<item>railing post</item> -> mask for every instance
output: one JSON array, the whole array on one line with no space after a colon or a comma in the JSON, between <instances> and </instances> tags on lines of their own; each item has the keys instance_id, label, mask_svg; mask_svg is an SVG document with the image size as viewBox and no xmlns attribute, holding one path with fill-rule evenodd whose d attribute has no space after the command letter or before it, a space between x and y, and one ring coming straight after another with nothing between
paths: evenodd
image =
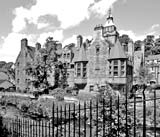
<instances>
[{"instance_id":1,"label":"railing post","mask_svg":"<svg viewBox=\"0 0 160 137\"><path fill-rule=\"evenodd\" d=\"M105 99L103 97L103 113L102 111L103 119L103 136L105 136Z\"/></svg>"},{"instance_id":2,"label":"railing post","mask_svg":"<svg viewBox=\"0 0 160 137\"><path fill-rule=\"evenodd\" d=\"M70 103L69 106L69 133L68 131L70 137L71 131L70 133L71 129L71 123L70 112L71 114Z\"/></svg>"},{"instance_id":3,"label":"railing post","mask_svg":"<svg viewBox=\"0 0 160 137\"><path fill-rule=\"evenodd\" d=\"M156 90L154 88L154 137L156 137Z\"/></svg>"},{"instance_id":4,"label":"railing post","mask_svg":"<svg viewBox=\"0 0 160 137\"><path fill-rule=\"evenodd\" d=\"M62 107L61 105L60 114L60 123L61 121L60 132L61 136L64 136L62 130L63 121L62 118Z\"/></svg>"},{"instance_id":5,"label":"railing post","mask_svg":"<svg viewBox=\"0 0 160 137\"><path fill-rule=\"evenodd\" d=\"M73 137L75 137L75 132L76 128L74 127L76 127L75 122L76 124L76 119L75 106L75 102L73 105L73 115L74 113L73 118Z\"/></svg>"},{"instance_id":6,"label":"railing post","mask_svg":"<svg viewBox=\"0 0 160 137\"><path fill-rule=\"evenodd\" d=\"M54 109L54 104L53 102L52 115L52 136L54 137L54 121L55 117L54 119L55 115L54 117L55 110L54 112L55 107Z\"/></svg>"},{"instance_id":7,"label":"railing post","mask_svg":"<svg viewBox=\"0 0 160 137\"><path fill-rule=\"evenodd\" d=\"M128 107L127 109L128 105L127 106L128 103L128 97L127 84L126 86L126 137L128 137Z\"/></svg>"},{"instance_id":8,"label":"railing post","mask_svg":"<svg viewBox=\"0 0 160 137\"><path fill-rule=\"evenodd\" d=\"M84 137L86 137L86 102L84 102Z\"/></svg>"},{"instance_id":9,"label":"railing post","mask_svg":"<svg viewBox=\"0 0 160 137\"><path fill-rule=\"evenodd\" d=\"M59 133L58 129L59 131L58 126L59 128L59 114L58 116L59 110L57 105L57 111L56 109L57 117L57 121L56 125L57 127L56 136L58 137Z\"/></svg>"},{"instance_id":10,"label":"railing post","mask_svg":"<svg viewBox=\"0 0 160 137\"><path fill-rule=\"evenodd\" d=\"M92 137L92 100L90 100L90 137Z\"/></svg>"},{"instance_id":11,"label":"railing post","mask_svg":"<svg viewBox=\"0 0 160 137\"><path fill-rule=\"evenodd\" d=\"M136 92L135 90L134 97L134 137L136 137Z\"/></svg>"},{"instance_id":12,"label":"railing post","mask_svg":"<svg viewBox=\"0 0 160 137\"><path fill-rule=\"evenodd\" d=\"M112 96L110 99L110 131L109 135L113 134L112 133Z\"/></svg>"},{"instance_id":13,"label":"railing post","mask_svg":"<svg viewBox=\"0 0 160 137\"><path fill-rule=\"evenodd\" d=\"M80 112L81 114L80 108L81 110L80 105L80 101L79 104L79 137L81 137L81 122L80 124L81 120L81 115Z\"/></svg>"},{"instance_id":14,"label":"railing post","mask_svg":"<svg viewBox=\"0 0 160 137\"><path fill-rule=\"evenodd\" d=\"M119 137L119 128L120 124L119 117L120 116L119 113L119 94L118 97L118 105L117 103L118 111L118 132L117 130L118 134L118 137Z\"/></svg>"},{"instance_id":15,"label":"railing post","mask_svg":"<svg viewBox=\"0 0 160 137\"><path fill-rule=\"evenodd\" d=\"M64 137L66 137L66 125L67 121L66 118L67 120L66 115L66 105L65 103L64 112L64 117L65 121L64 130Z\"/></svg>"},{"instance_id":16,"label":"railing post","mask_svg":"<svg viewBox=\"0 0 160 137\"><path fill-rule=\"evenodd\" d=\"M97 99L96 106L96 137L98 137L98 101Z\"/></svg>"},{"instance_id":17,"label":"railing post","mask_svg":"<svg viewBox=\"0 0 160 137\"><path fill-rule=\"evenodd\" d=\"M147 86L143 85L143 92L142 90L143 98L143 137L146 137L146 102L145 91L146 87Z\"/></svg>"}]
</instances>

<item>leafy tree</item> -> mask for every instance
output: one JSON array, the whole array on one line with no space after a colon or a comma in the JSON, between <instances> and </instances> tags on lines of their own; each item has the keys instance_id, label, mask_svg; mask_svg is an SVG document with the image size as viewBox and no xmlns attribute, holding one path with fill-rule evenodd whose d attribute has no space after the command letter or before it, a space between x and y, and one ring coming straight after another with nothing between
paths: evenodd
<instances>
[{"instance_id":1,"label":"leafy tree","mask_svg":"<svg viewBox=\"0 0 160 137\"><path fill-rule=\"evenodd\" d=\"M62 85L60 81L64 80L63 79L63 72L64 70L63 65L58 59L58 55L61 53L59 53L57 48L59 44L57 41L53 40L53 38L52 37L48 37L46 40L45 45L44 43L44 48L40 50L40 55L36 57L35 58L34 62L27 66L26 70L28 74L28 75L32 76L33 79L32 80L33 85L36 90L42 90L48 92L48 89L51 88L55 88L60 86L61 85ZM50 82L49 84L48 77L52 75L53 75L54 79L55 79L54 83L54 87Z\"/></svg>"},{"instance_id":2,"label":"leafy tree","mask_svg":"<svg viewBox=\"0 0 160 137\"><path fill-rule=\"evenodd\" d=\"M141 42L143 41L138 40L136 42L135 40L134 46L134 50L137 51L141 50Z\"/></svg>"},{"instance_id":3,"label":"leafy tree","mask_svg":"<svg viewBox=\"0 0 160 137\"><path fill-rule=\"evenodd\" d=\"M150 83L150 81L153 77L153 75L149 70L147 67L143 66L139 68L140 69L136 71L138 71L138 76L134 77L134 82L135 80L138 84L142 85L143 84L147 84L149 81Z\"/></svg>"},{"instance_id":4,"label":"leafy tree","mask_svg":"<svg viewBox=\"0 0 160 137\"><path fill-rule=\"evenodd\" d=\"M152 35L147 35L146 39L144 39L145 47L145 54L146 58L147 56L152 54L152 49L154 46L154 36Z\"/></svg>"},{"instance_id":5,"label":"leafy tree","mask_svg":"<svg viewBox=\"0 0 160 137\"><path fill-rule=\"evenodd\" d=\"M12 68L13 64L13 62L9 62L7 63L3 61L1 61L0 64L0 69L4 72L9 76L9 81L14 84L15 84L15 70L16 69Z\"/></svg>"},{"instance_id":6,"label":"leafy tree","mask_svg":"<svg viewBox=\"0 0 160 137\"><path fill-rule=\"evenodd\" d=\"M122 36L121 35L119 39L121 43L123 43L128 44L128 43L130 39L128 35L124 34Z\"/></svg>"}]
</instances>

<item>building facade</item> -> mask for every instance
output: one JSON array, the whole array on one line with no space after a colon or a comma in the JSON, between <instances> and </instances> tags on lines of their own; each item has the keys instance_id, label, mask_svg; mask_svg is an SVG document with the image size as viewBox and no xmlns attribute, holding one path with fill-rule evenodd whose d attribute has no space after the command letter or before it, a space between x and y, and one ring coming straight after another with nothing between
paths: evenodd
<instances>
[{"instance_id":1,"label":"building facade","mask_svg":"<svg viewBox=\"0 0 160 137\"><path fill-rule=\"evenodd\" d=\"M128 46L127 50L123 48L123 47L119 41L119 34L113 20L113 15L112 17L110 10L104 25L97 25L94 29L93 38L91 41L87 40L84 41L81 35L77 36L77 44L71 44L67 45L63 48L59 47L61 51L59 55L59 59L63 64L64 68L66 68L66 86L72 87L77 86L81 90L92 92L96 84L100 87L105 88L106 83L108 83L117 89L123 91L131 89L133 78L132 80L133 72L133 43L134 42L130 41L127 46ZM21 50L18 57L16 61L16 81L17 89L23 90L29 88L25 79L29 79L24 70L28 62L32 62L39 54L38 53L39 50L37 45L35 48L28 46L26 38L21 41ZM54 84L54 79L51 83ZM51 81L52 79L54 77L51 77Z\"/></svg>"}]
</instances>

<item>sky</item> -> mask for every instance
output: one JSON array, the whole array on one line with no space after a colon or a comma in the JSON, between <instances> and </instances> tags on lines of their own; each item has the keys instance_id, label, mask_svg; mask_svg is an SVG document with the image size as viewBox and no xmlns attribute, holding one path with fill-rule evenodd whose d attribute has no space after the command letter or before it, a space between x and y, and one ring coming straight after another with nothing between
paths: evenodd
<instances>
[{"instance_id":1,"label":"sky","mask_svg":"<svg viewBox=\"0 0 160 137\"><path fill-rule=\"evenodd\" d=\"M93 35L94 31L94 27L98 24L105 24L108 9L111 7L114 21L120 34L128 34L134 41L139 40L143 40L147 35L152 34L159 38L160 32L160 10L159 6L160 4L160 0L0 0L0 61L12 62L16 62L15 61L20 51L20 42L22 38L27 38L29 45L34 47L36 42L40 42L42 46L48 36L50 36L57 40L61 42L63 46L70 43L76 43L76 38L79 34L85 38L91 39Z\"/></svg>"}]
</instances>

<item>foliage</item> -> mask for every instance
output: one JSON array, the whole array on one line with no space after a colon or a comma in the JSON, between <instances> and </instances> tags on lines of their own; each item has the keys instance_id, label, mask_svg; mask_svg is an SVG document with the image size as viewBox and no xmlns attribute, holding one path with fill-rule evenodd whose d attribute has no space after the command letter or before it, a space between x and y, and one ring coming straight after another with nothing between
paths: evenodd
<instances>
[{"instance_id":1,"label":"foliage","mask_svg":"<svg viewBox=\"0 0 160 137\"><path fill-rule=\"evenodd\" d=\"M1 70L6 73L9 77L9 81L14 84L15 84L15 70L16 69L12 68L13 64L13 62L9 62L7 63L3 61L0 61L0 70Z\"/></svg>"},{"instance_id":2,"label":"foliage","mask_svg":"<svg viewBox=\"0 0 160 137\"><path fill-rule=\"evenodd\" d=\"M138 71L137 69L138 73L138 74L139 75L134 77L134 81L135 81L139 84L147 84L151 81L149 80L152 80L153 76L154 77L152 73L147 69L149 68L142 66L144 67L140 67Z\"/></svg>"},{"instance_id":3,"label":"foliage","mask_svg":"<svg viewBox=\"0 0 160 137\"><path fill-rule=\"evenodd\" d=\"M18 103L17 108L21 111L26 113L27 112L30 105L30 102L28 101L22 100L24 101L19 102L19 105Z\"/></svg>"},{"instance_id":4,"label":"foliage","mask_svg":"<svg viewBox=\"0 0 160 137\"><path fill-rule=\"evenodd\" d=\"M54 84L54 88L58 87L61 85L63 85L63 79L64 73L63 75L64 70L63 65L58 59L60 52L58 52L57 46L60 44L56 42L58 41L53 40L53 38L52 37L48 37L46 40L45 45L44 43L44 48L40 51L40 55L36 57L35 56L35 61L26 68L27 74L34 78L33 79L32 82L35 89L39 91L40 90L48 89L48 88L53 86ZM54 83L50 83L48 79L50 75L53 75L54 77Z\"/></svg>"},{"instance_id":5,"label":"foliage","mask_svg":"<svg viewBox=\"0 0 160 137\"><path fill-rule=\"evenodd\" d=\"M141 45L142 41L138 40L136 42L135 40L134 46L134 50L137 51L141 50Z\"/></svg>"},{"instance_id":6,"label":"foliage","mask_svg":"<svg viewBox=\"0 0 160 137\"><path fill-rule=\"evenodd\" d=\"M0 136L3 137L8 137L9 133L7 129L6 128L3 123L3 119L1 115L0 117Z\"/></svg>"},{"instance_id":7,"label":"foliage","mask_svg":"<svg viewBox=\"0 0 160 137\"><path fill-rule=\"evenodd\" d=\"M55 89L50 92L50 95L54 96L58 101L63 101L64 99L65 94L65 90L61 88L57 88Z\"/></svg>"}]
</instances>

